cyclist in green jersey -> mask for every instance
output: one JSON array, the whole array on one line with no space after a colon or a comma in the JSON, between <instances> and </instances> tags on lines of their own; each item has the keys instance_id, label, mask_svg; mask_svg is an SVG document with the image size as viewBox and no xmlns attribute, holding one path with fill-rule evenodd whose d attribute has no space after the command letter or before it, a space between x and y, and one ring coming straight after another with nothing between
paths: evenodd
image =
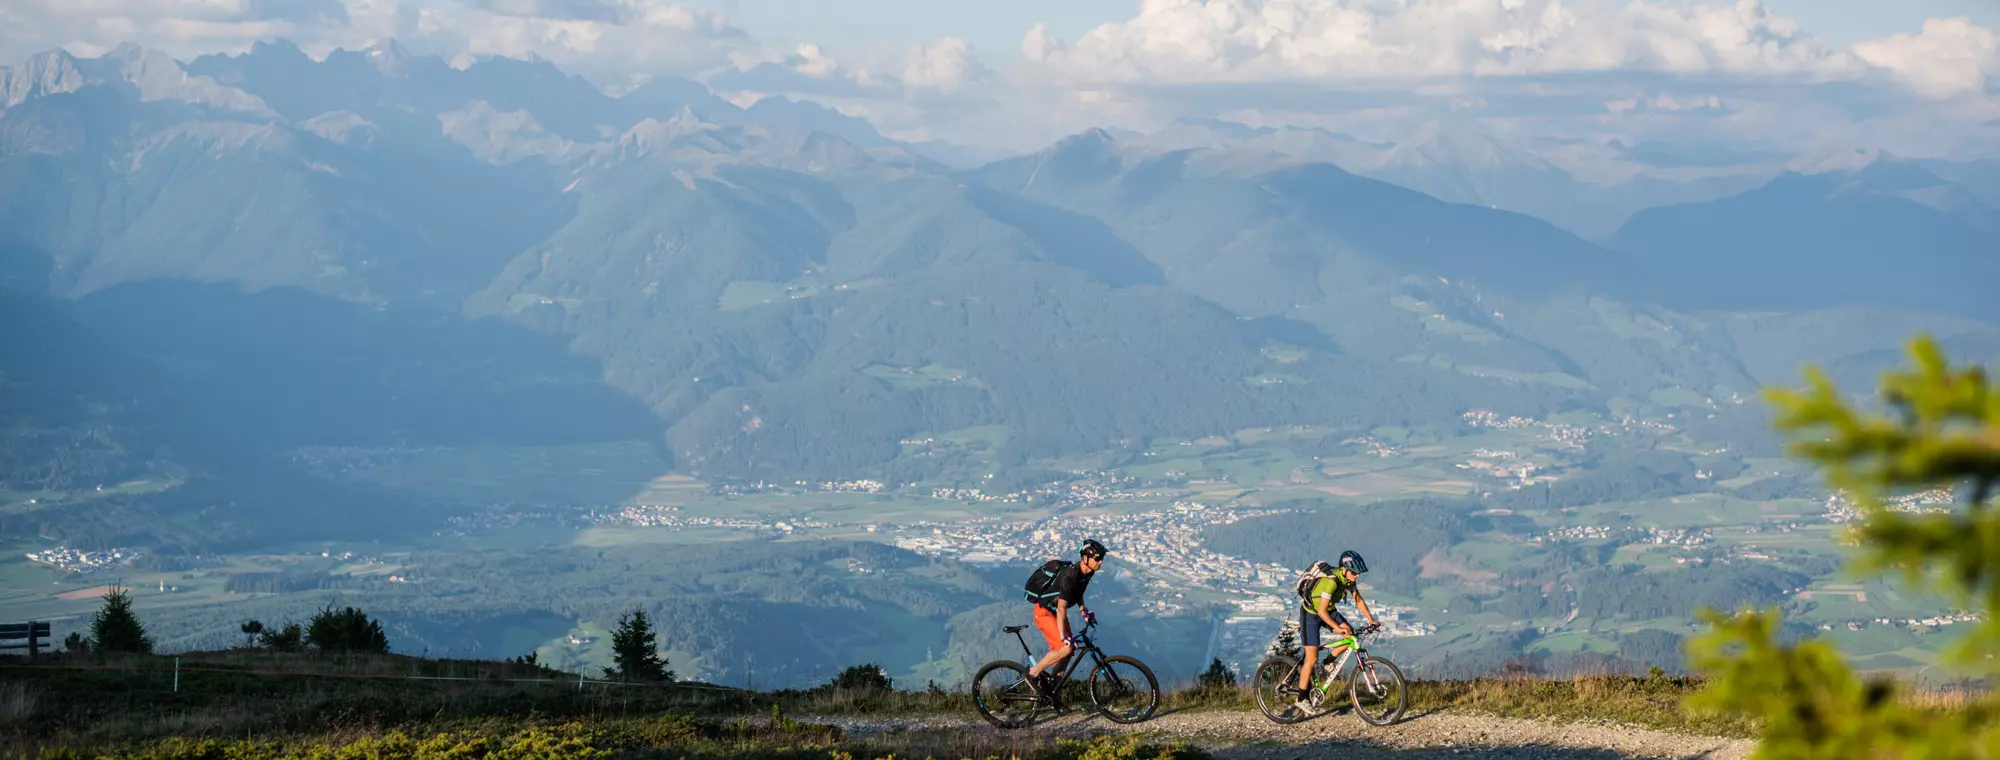
<instances>
[{"instance_id":1,"label":"cyclist in green jersey","mask_svg":"<svg viewBox=\"0 0 2000 760\"><path fill-rule=\"evenodd\" d=\"M1300 626L1302 632L1303 660L1295 693L1302 698L1307 695L1311 684L1311 674L1317 663L1317 655L1322 642L1321 633L1323 629L1333 631L1335 641L1353 635L1353 628L1334 605L1350 593L1356 605L1367 618L1370 626L1379 627L1379 622L1358 590L1358 575L1367 571L1366 563L1358 553L1350 550L1342 552L1337 569L1325 562L1317 563L1326 575L1315 582L1302 604ZM1347 648L1340 644L1327 653L1330 660L1337 659Z\"/></svg>"}]
</instances>

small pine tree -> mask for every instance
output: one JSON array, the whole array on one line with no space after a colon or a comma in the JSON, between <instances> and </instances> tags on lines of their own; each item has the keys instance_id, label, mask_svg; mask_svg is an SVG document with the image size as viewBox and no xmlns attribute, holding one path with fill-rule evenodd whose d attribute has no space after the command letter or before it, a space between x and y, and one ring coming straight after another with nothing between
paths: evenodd
<instances>
[{"instance_id":1,"label":"small pine tree","mask_svg":"<svg viewBox=\"0 0 2000 760\"><path fill-rule=\"evenodd\" d=\"M360 609L349 606L337 611L329 603L309 621L304 633L306 643L322 652L384 654L388 653L388 643L379 622L370 619Z\"/></svg>"},{"instance_id":2,"label":"small pine tree","mask_svg":"<svg viewBox=\"0 0 2000 760\"><path fill-rule=\"evenodd\" d=\"M275 652L291 653L301 651L303 646L304 634L300 624L293 622L288 622L280 628L263 630L258 637L262 646Z\"/></svg>"},{"instance_id":3,"label":"small pine tree","mask_svg":"<svg viewBox=\"0 0 2000 760\"><path fill-rule=\"evenodd\" d=\"M92 621L90 648L100 652L148 653L152 651L153 643L133 610L131 597L128 590L114 585L104 596L104 603Z\"/></svg>"},{"instance_id":4,"label":"small pine tree","mask_svg":"<svg viewBox=\"0 0 2000 760\"><path fill-rule=\"evenodd\" d=\"M827 690L854 693L881 693L893 690L893 682L879 664L867 663L848 667L834 677L826 686Z\"/></svg>"},{"instance_id":5,"label":"small pine tree","mask_svg":"<svg viewBox=\"0 0 2000 760\"><path fill-rule=\"evenodd\" d=\"M1273 656L1283 656L1292 658L1296 660L1303 658L1303 649L1298 640L1298 623L1288 621L1267 648L1267 654Z\"/></svg>"},{"instance_id":6,"label":"small pine tree","mask_svg":"<svg viewBox=\"0 0 2000 760\"><path fill-rule=\"evenodd\" d=\"M90 642L79 632L71 632L64 642L64 651L70 654L77 655L89 654L90 649Z\"/></svg>"},{"instance_id":7,"label":"small pine tree","mask_svg":"<svg viewBox=\"0 0 2000 760\"><path fill-rule=\"evenodd\" d=\"M666 669L667 659L658 652L655 632L644 610L636 608L631 613L620 618L617 629L612 633L612 645L615 668L605 668L605 676L610 679L647 682L669 682L675 680L675 675Z\"/></svg>"},{"instance_id":8,"label":"small pine tree","mask_svg":"<svg viewBox=\"0 0 2000 760\"><path fill-rule=\"evenodd\" d=\"M246 648L250 648L255 646L260 636L265 631L264 624L256 620L251 620L241 625L241 630L246 636Z\"/></svg>"},{"instance_id":9,"label":"small pine tree","mask_svg":"<svg viewBox=\"0 0 2000 760\"><path fill-rule=\"evenodd\" d=\"M1208 668L1198 678L1198 687L1207 690L1215 690L1234 689L1237 685L1234 672L1225 666L1219 658L1214 658Z\"/></svg>"}]
</instances>

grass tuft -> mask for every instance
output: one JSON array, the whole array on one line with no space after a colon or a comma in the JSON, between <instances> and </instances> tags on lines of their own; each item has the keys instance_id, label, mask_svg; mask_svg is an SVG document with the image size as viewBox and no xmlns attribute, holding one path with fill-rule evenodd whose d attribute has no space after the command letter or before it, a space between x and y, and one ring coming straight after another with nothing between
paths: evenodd
<instances>
[{"instance_id":1,"label":"grass tuft","mask_svg":"<svg viewBox=\"0 0 2000 760\"><path fill-rule=\"evenodd\" d=\"M28 723L35 715L39 699L38 692L23 682L9 681L0 683L0 726L14 726Z\"/></svg>"}]
</instances>

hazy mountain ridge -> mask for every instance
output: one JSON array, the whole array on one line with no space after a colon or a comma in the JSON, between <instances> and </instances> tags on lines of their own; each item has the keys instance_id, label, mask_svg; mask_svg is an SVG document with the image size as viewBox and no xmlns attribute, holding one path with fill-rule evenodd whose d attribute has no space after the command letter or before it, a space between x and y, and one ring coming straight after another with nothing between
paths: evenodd
<instances>
[{"instance_id":1,"label":"hazy mountain ridge","mask_svg":"<svg viewBox=\"0 0 2000 760\"><path fill-rule=\"evenodd\" d=\"M1811 174L1787 173L1756 190L1710 202L1652 209L1635 215L1613 239L1612 246L1647 262L1660 298L1695 308L1744 309L1808 309L1860 304L1950 313L1994 323L2000 312L1983 283L2000 282L2000 211L1970 191L1909 162L1884 156L1855 169ZM1798 287L1800 272L1814 272L1810 287Z\"/></svg>"},{"instance_id":2,"label":"hazy mountain ridge","mask_svg":"<svg viewBox=\"0 0 2000 760\"><path fill-rule=\"evenodd\" d=\"M36 298L0 288L0 321L16 327L0 350L0 489L33 497L26 507L0 511L0 523L10 535L43 537L85 550L137 545L175 551L252 546L311 538L352 537L417 526L404 497L350 484L338 484L312 477L218 429L177 392L167 372L110 344L53 306Z\"/></svg>"},{"instance_id":3,"label":"hazy mountain ridge","mask_svg":"<svg viewBox=\"0 0 2000 760\"><path fill-rule=\"evenodd\" d=\"M1449 202L1504 209L1541 218L1595 242L1607 239L1632 213L1654 206L1715 199L1755 187L1779 173L1787 156L1737 151L1713 151L1683 160L1669 160L1686 152L1682 147L1649 143L1641 150L1617 141L1526 139L1494 135L1467 123L1430 122L1388 141L1367 140L1318 128L1258 127L1214 119L1180 120L1150 134L1134 134L1124 142L1167 151L1196 150L1238 154L1243 159L1273 164L1330 163L1359 175L1413 189Z\"/></svg>"},{"instance_id":4,"label":"hazy mountain ridge","mask_svg":"<svg viewBox=\"0 0 2000 760\"><path fill-rule=\"evenodd\" d=\"M1479 134L1441 126L1400 145L1371 144L1321 131L1192 123L1171 150L1150 139L1092 129L1038 153L956 171L815 104L768 101L741 110L689 81L657 80L616 99L544 62L488 59L452 64L389 44L312 59L285 43L174 65L205 85L162 100L129 83L165 70L155 54L123 50L142 70L51 55L6 73L12 107L1 113L0 257L7 280L74 299L149 281L210 283L253 293L294 289L343 303L315 319L342 320L344 308L434 315L397 322L455 336L457 313L539 332L602 364L601 382L654 411L648 424L685 468L716 475L852 475L897 458L902 437L992 424L1008 429L1004 463L1101 449L1123 440L1302 422L1357 426L1449 419L1475 406L1528 415L1674 387L1724 397L1758 381L1716 319L1694 313L1705 279L1651 281L1662 254L1644 246L1601 247L1531 216L1431 196L1364 175L1423 172L1437 192L1469 198L1562 176L1557 165ZM1888 194L1828 193L1977 220L1984 209L1952 186L1907 182ZM962 371L950 382L889 381L875 372L921 365ZM1840 299L1793 300L1752 292L1729 309L1842 305ZM350 369L392 359L395 350L356 349ZM1343 150L1367 172L1302 154ZM1842 350L1865 353L1894 343L1864 341ZM1454 172L1493 172L1465 186ZM1212 133L1237 143L1202 147Z\"/></svg>"}]
</instances>

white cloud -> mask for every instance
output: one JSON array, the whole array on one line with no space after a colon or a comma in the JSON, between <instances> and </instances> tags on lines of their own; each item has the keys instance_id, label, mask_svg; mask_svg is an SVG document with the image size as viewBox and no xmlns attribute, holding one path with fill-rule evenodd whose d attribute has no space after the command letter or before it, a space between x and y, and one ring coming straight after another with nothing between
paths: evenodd
<instances>
[{"instance_id":1,"label":"white cloud","mask_svg":"<svg viewBox=\"0 0 2000 760\"><path fill-rule=\"evenodd\" d=\"M852 67L816 43L800 43L789 54L750 47L732 55L732 66L713 72L705 82L716 90L727 93L743 92L857 98L885 97L893 93L895 82L893 75L882 75L868 69Z\"/></svg>"},{"instance_id":2,"label":"white cloud","mask_svg":"<svg viewBox=\"0 0 2000 760\"><path fill-rule=\"evenodd\" d=\"M1856 43L1853 48L1855 54L1872 65L1888 71L1916 91L1929 97L1940 98L1984 91L1990 78L2000 77L2000 34L1976 25L1966 18L1928 20L1918 35L1901 34Z\"/></svg>"},{"instance_id":3,"label":"white cloud","mask_svg":"<svg viewBox=\"0 0 2000 760\"><path fill-rule=\"evenodd\" d=\"M1866 71L1859 58L1807 35L1790 19L1770 13L1757 0L1686 2L1638 0L1620 4L1605 0L1145 0L1135 18L1094 28L1072 44L1053 39L1042 26L1030 31L1023 42L1023 57L1069 79L1135 83L1168 83L1531 75L1597 72L1725 73L1820 78L1850 77Z\"/></svg>"},{"instance_id":4,"label":"white cloud","mask_svg":"<svg viewBox=\"0 0 2000 760\"><path fill-rule=\"evenodd\" d=\"M731 54L756 45L746 33L712 10L663 0L0 0L0 55L11 61L58 45L88 56L130 41L186 58L213 52L240 52L258 40L282 36L317 54L337 47L358 48L391 36L420 51L543 57L577 73L620 77L645 73L683 73L726 64Z\"/></svg>"},{"instance_id":5,"label":"white cloud","mask_svg":"<svg viewBox=\"0 0 2000 760\"><path fill-rule=\"evenodd\" d=\"M85 55L100 53L127 41L182 55L245 48L256 39L274 36L315 36L321 30L348 26L348 6L335 0L41 0L8 0L0 3L0 55L10 62L50 48L64 47Z\"/></svg>"},{"instance_id":6,"label":"white cloud","mask_svg":"<svg viewBox=\"0 0 2000 760\"><path fill-rule=\"evenodd\" d=\"M991 74L965 41L956 37L944 37L928 45L913 44L906 55L901 77L903 84L913 89L929 89L949 94L969 84L985 80Z\"/></svg>"},{"instance_id":7,"label":"white cloud","mask_svg":"<svg viewBox=\"0 0 2000 760\"><path fill-rule=\"evenodd\" d=\"M619 9L615 4L596 0L470 0L470 5L494 14L537 18L570 19L617 23L620 19Z\"/></svg>"},{"instance_id":8,"label":"white cloud","mask_svg":"<svg viewBox=\"0 0 2000 760\"><path fill-rule=\"evenodd\" d=\"M426 4L418 9L413 39L426 48L516 57L539 56L584 76L620 78L640 73L688 72L725 64L730 55L755 44L748 35L717 12L662 0L533 0L490 0L485 8Z\"/></svg>"}]
</instances>

